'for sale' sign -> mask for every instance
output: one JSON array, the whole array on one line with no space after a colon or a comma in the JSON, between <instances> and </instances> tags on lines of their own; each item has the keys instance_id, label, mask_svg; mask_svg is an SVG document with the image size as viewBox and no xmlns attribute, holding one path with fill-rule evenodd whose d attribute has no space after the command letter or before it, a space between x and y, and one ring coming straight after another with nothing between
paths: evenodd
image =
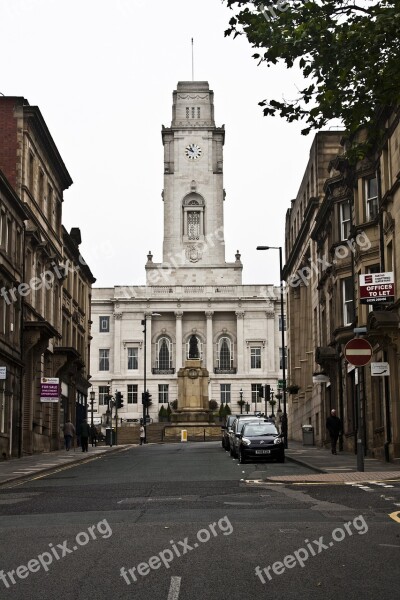
<instances>
[{"instance_id":1,"label":"'for sale' sign","mask_svg":"<svg viewBox=\"0 0 400 600\"><path fill-rule=\"evenodd\" d=\"M41 378L40 399L41 402L58 402L60 398L60 391L59 378Z\"/></svg>"},{"instance_id":2,"label":"'for sale' sign","mask_svg":"<svg viewBox=\"0 0 400 600\"><path fill-rule=\"evenodd\" d=\"M394 278L393 272L386 272L384 273L373 273L360 275L360 302L363 304L372 304L386 302L394 302L395 297Z\"/></svg>"}]
</instances>

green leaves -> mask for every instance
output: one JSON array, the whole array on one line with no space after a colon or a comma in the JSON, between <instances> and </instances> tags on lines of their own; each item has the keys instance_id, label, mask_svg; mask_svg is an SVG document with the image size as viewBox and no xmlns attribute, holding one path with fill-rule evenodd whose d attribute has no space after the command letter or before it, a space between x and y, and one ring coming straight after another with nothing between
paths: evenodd
<instances>
[{"instance_id":1,"label":"green leaves","mask_svg":"<svg viewBox=\"0 0 400 600\"><path fill-rule=\"evenodd\" d=\"M365 0L359 4L345 0L292 0L287 2L283 11L279 11L278 1L264 5L261 1L223 0L236 14L231 18L226 35L245 35L253 48L263 50L253 55L255 59L270 66L282 60L288 69L298 65L308 84L292 102L267 99L259 103L265 115L278 115L290 122L300 120L305 122L304 134L323 127L332 119L340 119L349 133L354 133L360 125L367 126L369 138L375 137L374 125L376 108L400 104L400 0ZM265 10L272 5L276 18L267 19L271 13Z\"/></svg>"}]
</instances>

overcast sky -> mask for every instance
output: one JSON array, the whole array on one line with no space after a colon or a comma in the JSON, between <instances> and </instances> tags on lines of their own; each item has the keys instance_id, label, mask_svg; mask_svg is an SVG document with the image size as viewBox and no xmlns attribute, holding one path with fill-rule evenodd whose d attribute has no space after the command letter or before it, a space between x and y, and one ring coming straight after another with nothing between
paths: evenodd
<instances>
[{"instance_id":1,"label":"overcast sky","mask_svg":"<svg viewBox=\"0 0 400 600\"><path fill-rule=\"evenodd\" d=\"M144 267L148 250L152 251L155 263L162 260L163 208L161 197L163 185L163 151L160 126L171 124L172 93L178 81L191 79L191 38L195 38L195 80L208 80L215 94L215 116L217 126L226 125L224 164L226 261L233 261L237 248L242 254L244 283L279 283L278 252L256 252L256 245L284 245L285 213L297 191L307 162L313 136L301 137L299 124L288 124L281 119L264 117L257 103L266 97L294 97L301 80L299 76L280 67L271 69L257 65L247 40L223 37L232 12L219 0L0 0L0 92L6 95L25 96L30 104L39 106L74 182L65 194L63 222L67 229L80 226L83 242L82 253L97 280L96 287L145 283Z\"/></svg>"}]
</instances>

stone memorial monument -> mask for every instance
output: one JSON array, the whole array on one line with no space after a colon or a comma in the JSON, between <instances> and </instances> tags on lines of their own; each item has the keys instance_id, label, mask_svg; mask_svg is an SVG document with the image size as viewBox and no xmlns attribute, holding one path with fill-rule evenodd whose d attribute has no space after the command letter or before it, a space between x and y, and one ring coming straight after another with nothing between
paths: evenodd
<instances>
[{"instance_id":1,"label":"stone memorial monument","mask_svg":"<svg viewBox=\"0 0 400 600\"><path fill-rule=\"evenodd\" d=\"M189 341L189 359L185 361L185 366L178 371L178 406L172 417L173 422L180 425L190 424L209 425L209 408L208 387L209 373L207 369L202 367L202 361L199 357L198 341L196 336L192 335Z\"/></svg>"}]
</instances>

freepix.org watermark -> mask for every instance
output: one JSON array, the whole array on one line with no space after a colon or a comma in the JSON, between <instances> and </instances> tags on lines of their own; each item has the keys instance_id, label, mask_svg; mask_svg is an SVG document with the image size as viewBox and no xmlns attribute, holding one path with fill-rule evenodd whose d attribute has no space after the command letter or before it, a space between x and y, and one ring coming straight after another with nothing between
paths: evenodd
<instances>
[{"instance_id":1,"label":"freepix.org watermark","mask_svg":"<svg viewBox=\"0 0 400 600\"><path fill-rule=\"evenodd\" d=\"M290 7L290 3L286 0L277 0L276 2L272 2L270 6L262 3L258 6L259 13L260 11L268 23L278 18L278 12L286 12Z\"/></svg>"},{"instance_id":2,"label":"freepix.org watermark","mask_svg":"<svg viewBox=\"0 0 400 600\"><path fill-rule=\"evenodd\" d=\"M346 535L352 536L354 531L361 535L365 534L368 530L368 526L363 516L359 515L352 520L344 523L342 527L335 528L331 535L332 539L325 544L323 535L317 540L312 540L311 542L307 539L304 540L305 547L301 547L292 553L284 557L282 561L277 561L270 565L261 569L259 565L255 569L255 574L264 585L266 582L266 577L270 582L274 575L282 575L287 569L291 569L297 566L304 568L306 561L310 558L319 554L345 539Z\"/></svg>"},{"instance_id":3,"label":"freepix.org watermark","mask_svg":"<svg viewBox=\"0 0 400 600\"><path fill-rule=\"evenodd\" d=\"M156 555L149 558L147 562L141 562L138 565L127 570L122 566L120 570L120 575L125 581L127 585L137 581L137 576L145 577L153 570L157 570L162 566L169 570L171 562L177 557L178 558L199 547L199 542L202 544L208 542L212 537L216 537L221 533L225 536L230 535L233 531L233 527L226 515L217 522L212 523L206 528L199 530L196 535L197 541L190 544L188 536L182 541L178 541L170 540L171 548L164 549Z\"/></svg>"},{"instance_id":4,"label":"freepix.org watermark","mask_svg":"<svg viewBox=\"0 0 400 600\"><path fill-rule=\"evenodd\" d=\"M0 570L0 579L6 588L10 588L10 584L15 585L18 579L25 579L32 573L36 573L42 569L48 573L50 565L55 561L58 561L79 549L79 547L86 546L90 541L98 539L97 534L103 539L108 539L112 534L112 530L106 519L105 519L91 526L85 531L79 532L75 538L75 543L72 543L72 547L68 547L68 540L64 540L62 543L54 545L51 543L48 544L50 550L37 555L37 558L28 561L27 565L21 565L14 569L7 572Z\"/></svg>"},{"instance_id":5,"label":"freepix.org watermark","mask_svg":"<svg viewBox=\"0 0 400 600\"><path fill-rule=\"evenodd\" d=\"M339 261L348 257L351 253L355 254L358 247L361 251L370 249L372 244L366 233L362 231L354 239L350 239L341 244L336 246L333 252L333 258L328 261L326 254L321 258L317 257L315 262L312 258L308 258L309 265L298 270L287 279L287 284L292 287L297 287L302 284L308 285L313 273L317 276L336 265Z\"/></svg>"}]
</instances>

